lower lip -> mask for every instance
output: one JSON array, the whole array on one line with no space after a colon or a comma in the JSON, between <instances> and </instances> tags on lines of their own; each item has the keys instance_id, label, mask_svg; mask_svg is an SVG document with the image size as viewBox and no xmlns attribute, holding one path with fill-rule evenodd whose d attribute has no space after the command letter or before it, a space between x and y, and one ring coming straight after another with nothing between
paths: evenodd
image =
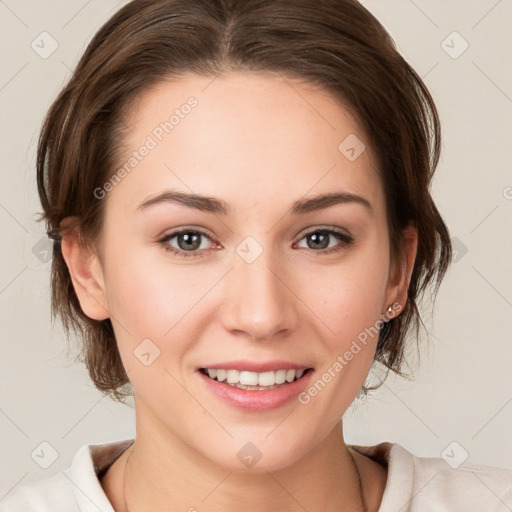
<instances>
[{"instance_id":1,"label":"lower lip","mask_svg":"<svg viewBox=\"0 0 512 512\"><path fill-rule=\"evenodd\" d=\"M246 390L237 388L210 378L205 375L200 371L196 371L209 390L218 397L232 406L243 409L254 411L266 411L276 409L282 406L292 400L306 388L311 377L313 370L309 369L301 378L291 383L283 384L276 388L269 390Z\"/></svg>"}]
</instances>

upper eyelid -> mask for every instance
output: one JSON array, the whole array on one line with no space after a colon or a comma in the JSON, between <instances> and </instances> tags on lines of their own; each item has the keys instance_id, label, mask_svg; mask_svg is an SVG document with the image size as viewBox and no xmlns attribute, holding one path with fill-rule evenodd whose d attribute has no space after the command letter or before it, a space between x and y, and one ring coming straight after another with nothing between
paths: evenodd
<instances>
[{"instance_id":1,"label":"upper eyelid","mask_svg":"<svg viewBox=\"0 0 512 512\"><path fill-rule=\"evenodd\" d=\"M329 225L321 225L319 226L313 226L306 228L300 232L297 236L301 236L302 237L314 232L321 231L331 231L339 234L343 234L347 236L353 236L346 229L337 226Z\"/></svg>"}]
</instances>

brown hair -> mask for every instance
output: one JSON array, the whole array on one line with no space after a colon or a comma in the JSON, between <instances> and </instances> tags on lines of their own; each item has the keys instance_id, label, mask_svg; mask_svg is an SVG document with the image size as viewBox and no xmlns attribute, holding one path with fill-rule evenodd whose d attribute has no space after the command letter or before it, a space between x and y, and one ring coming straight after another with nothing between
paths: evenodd
<instances>
[{"instance_id":1,"label":"brown hair","mask_svg":"<svg viewBox=\"0 0 512 512\"><path fill-rule=\"evenodd\" d=\"M134 0L118 11L95 35L79 62L70 80L50 108L40 135L37 158L37 183L49 235L54 241L51 282L53 320L59 314L67 334L74 329L83 343L79 360L84 361L96 388L119 401L128 395L129 381L120 358L110 318L100 322L89 318L81 310L59 243L63 233L62 219L70 216L77 221L66 228L79 227L78 234L85 247L92 247L101 230L105 202L97 199L93 191L109 180L115 171L123 132L123 120L136 97L162 80L188 72L214 76L228 70L270 71L319 85L351 109L362 126L377 163L385 192L392 259L399 255L402 231L410 222L417 227L419 235L417 255L408 292L408 301L402 313L382 326L374 360L400 375L407 332L413 327L418 339L420 315L417 304L429 284L434 283L435 295L451 259L451 244L448 230L431 197L429 188L440 155L440 125L435 105L424 83L398 52L392 39L380 23L357 0Z\"/></svg>"}]
</instances>

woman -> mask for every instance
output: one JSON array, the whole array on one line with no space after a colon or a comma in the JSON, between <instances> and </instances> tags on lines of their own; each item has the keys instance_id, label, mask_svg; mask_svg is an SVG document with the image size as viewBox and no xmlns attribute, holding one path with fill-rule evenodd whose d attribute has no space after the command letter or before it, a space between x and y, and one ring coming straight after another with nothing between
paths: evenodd
<instances>
[{"instance_id":1,"label":"woman","mask_svg":"<svg viewBox=\"0 0 512 512\"><path fill-rule=\"evenodd\" d=\"M38 152L38 187L49 234L55 241L52 269L52 306L68 330L77 330L83 341L83 357L96 388L120 401L134 391L137 439L81 448L67 473L13 490L0 504L0 510L219 511L234 509L296 511L496 510L512 504L512 471L464 463L454 470L442 459L418 458L399 445L346 446L340 418L359 393L366 393L365 379L374 362L400 374L406 333L419 329L418 301L429 286L437 290L451 259L450 235L428 191L439 156L440 130L436 108L424 84L394 48L392 40L374 17L354 0L136 0L121 9L93 38L70 81L50 109L41 134Z\"/></svg>"}]
</instances>

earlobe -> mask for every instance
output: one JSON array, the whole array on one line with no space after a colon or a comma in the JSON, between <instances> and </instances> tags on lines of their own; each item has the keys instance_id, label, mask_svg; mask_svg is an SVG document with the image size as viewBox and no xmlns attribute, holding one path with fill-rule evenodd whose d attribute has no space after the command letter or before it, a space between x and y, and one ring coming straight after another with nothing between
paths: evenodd
<instances>
[{"instance_id":1,"label":"earlobe","mask_svg":"<svg viewBox=\"0 0 512 512\"><path fill-rule=\"evenodd\" d=\"M393 262L392 269L388 283L388 287L385 306L386 308L396 303L400 304L400 311L404 310L407 300L408 294L408 290L413 270L417 251L418 235L417 228L412 225L408 225L404 231L402 237L402 242L399 261Z\"/></svg>"},{"instance_id":2,"label":"earlobe","mask_svg":"<svg viewBox=\"0 0 512 512\"><path fill-rule=\"evenodd\" d=\"M96 253L84 247L80 242L75 229L69 230L69 232L62 236L61 247L62 254L70 273L74 289L84 313L90 318L96 320L103 320L110 317L107 305L106 295L106 291L101 263Z\"/></svg>"}]
</instances>

